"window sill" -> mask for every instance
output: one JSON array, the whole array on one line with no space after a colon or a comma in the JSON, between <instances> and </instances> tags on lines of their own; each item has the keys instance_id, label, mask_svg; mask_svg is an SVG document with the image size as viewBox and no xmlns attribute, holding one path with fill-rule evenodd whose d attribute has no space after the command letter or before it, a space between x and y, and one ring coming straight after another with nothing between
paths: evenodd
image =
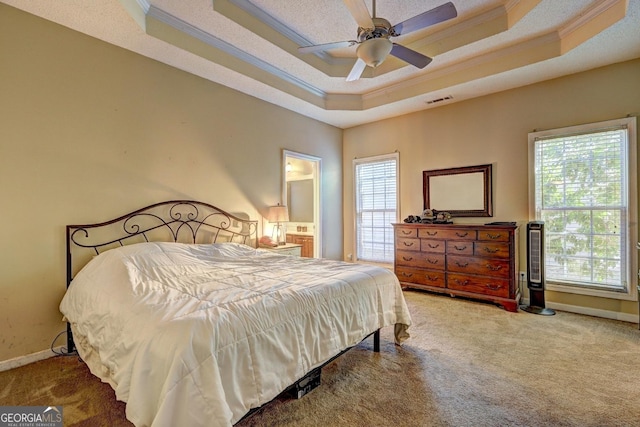
<instances>
[{"instance_id":1,"label":"window sill","mask_svg":"<svg viewBox=\"0 0 640 427\"><path fill-rule=\"evenodd\" d=\"M545 289L550 291L574 294L591 296L603 298L633 301L638 301L638 292L636 292L636 286L630 286L628 291L624 292L619 292L585 288L576 286L563 285L558 283L545 283Z\"/></svg>"}]
</instances>

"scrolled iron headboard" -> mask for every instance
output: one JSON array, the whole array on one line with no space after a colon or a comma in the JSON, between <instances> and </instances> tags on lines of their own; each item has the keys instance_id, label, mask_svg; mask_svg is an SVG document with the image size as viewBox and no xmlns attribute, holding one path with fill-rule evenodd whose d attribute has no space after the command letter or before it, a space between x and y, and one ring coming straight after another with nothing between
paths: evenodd
<instances>
[{"instance_id":1,"label":"scrolled iron headboard","mask_svg":"<svg viewBox=\"0 0 640 427\"><path fill-rule=\"evenodd\" d=\"M257 221L245 219L226 212L212 205L203 202L188 200L173 200L158 203L142 208L106 222L98 223L66 226L67 268L67 287L72 280L74 271L73 249L77 247L91 250L91 256L99 254L103 251L115 247L138 242L168 241L190 243L235 242L257 247Z\"/></svg>"}]
</instances>

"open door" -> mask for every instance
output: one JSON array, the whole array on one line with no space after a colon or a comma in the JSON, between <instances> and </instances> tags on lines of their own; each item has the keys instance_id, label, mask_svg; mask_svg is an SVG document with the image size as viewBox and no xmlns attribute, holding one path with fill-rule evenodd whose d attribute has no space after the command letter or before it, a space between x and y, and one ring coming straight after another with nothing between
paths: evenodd
<instances>
[{"instance_id":1,"label":"open door","mask_svg":"<svg viewBox=\"0 0 640 427\"><path fill-rule=\"evenodd\" d=\"M283 149L283 174L282 197L283 204L289 208L289 221L286 225L287 242L302 244L302 256L322 258L321 225L320 214L321 210L320 187L321 159L316 157Z\"/></svg>"}]
</instances>

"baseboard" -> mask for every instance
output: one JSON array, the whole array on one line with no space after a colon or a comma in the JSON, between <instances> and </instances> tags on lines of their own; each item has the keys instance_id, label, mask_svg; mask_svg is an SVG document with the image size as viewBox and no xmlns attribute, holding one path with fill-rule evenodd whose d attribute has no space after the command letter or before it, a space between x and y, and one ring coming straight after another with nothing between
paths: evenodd
<instances>
[{"instance_id":1,"label":"baseboard","mask_svg":"<svg viewBox=\"0 0 640 427\"><path fill-rule=\"evenodd\" d=\"M3 361L0 361L0 372L12 369L26 365L35 362L56 356L56 353L50 349L23 356L21 356ZM54 348L55 352L61 353L63 347L61 345L60 347Z\"/></svg>"},{"instance_id":2,"label":"baseboard","mask_svg":"<svg viewBox=\"0 0 640 427\"><path fill-rule=\"evenodd\" d=\"M546 302L545 306L552 309L574 313L609 319L622 321L632 323L640 323L640 316L628 313L623 313L606 310L592 308L552 302ZM527 306L529 303L528 299L523 298L520 303Z\"/></svg>"}]
</instances>

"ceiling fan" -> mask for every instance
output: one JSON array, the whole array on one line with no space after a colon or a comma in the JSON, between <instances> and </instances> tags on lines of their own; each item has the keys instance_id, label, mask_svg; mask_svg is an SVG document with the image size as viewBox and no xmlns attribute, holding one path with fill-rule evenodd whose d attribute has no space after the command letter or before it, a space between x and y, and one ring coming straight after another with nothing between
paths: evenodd
<instances>
[{"instance_id":1,"label":"ceiling fan","mask_svg":"<svg viewBox=\"0 0 640 427\"><path fill-rule=\"evenodd\" d=\"M453 3L449 2L392 26L387 19L376 17L376 0L373 0L373 17L369 15L367 7L363 0L343 0L358 25L357 40L343 41L310 46L299 47L298 52L303 53L309 53L358 45L356 52L358 59L346 79L348 81L358 80L367 66L375 68L381 64L390 54L418 68L422 69L431 62L432 58L401 45L392 42L389 38L404 35L453 18L457 16L457 12Z\"/></svg>"}]
</instances>

